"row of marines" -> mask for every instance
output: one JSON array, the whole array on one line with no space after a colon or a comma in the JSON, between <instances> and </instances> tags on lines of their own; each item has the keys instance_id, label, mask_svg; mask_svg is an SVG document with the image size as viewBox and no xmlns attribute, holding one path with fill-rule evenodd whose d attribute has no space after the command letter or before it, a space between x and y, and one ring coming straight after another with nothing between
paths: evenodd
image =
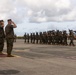
<instances>
[{"instance_id":1,"label":"row of marines","mask_svg":"<svg viewBox=\"0 0 76 75\"><path fill-rule=\"evenodd\" d=\"M27 43L31 43L36 44L34 43L38 44L38 43L42 44L46 44L59 45L67 45L65 46L70 45L71 47L71 45L75 46L74 41L75 37L74 32L73 30L69 30L69 32L68 34L66 30L62 31L56 30L58 31L53 30L51 31L43 32L41 32L37 33L39 32L33 33L29 33L31 34L26 33L28 34L25 33L24 35L24 39L25 41L23 42ZM67 42L69 38L70 41L68 45L68 42Z\"/></svg>"}]
</instances>

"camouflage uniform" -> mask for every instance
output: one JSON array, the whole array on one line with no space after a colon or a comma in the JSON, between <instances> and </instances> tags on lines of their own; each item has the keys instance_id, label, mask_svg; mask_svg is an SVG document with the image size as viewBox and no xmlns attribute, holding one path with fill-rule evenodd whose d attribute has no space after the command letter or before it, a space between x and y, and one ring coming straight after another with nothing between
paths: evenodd
<instances>
[{"instance_id":1,"label":"camouflage uniform","mask_svg":"<svg viewBox=\"0 0 76 75\"><path fill-rule=\"evenodd\" d=\"M66 31L63 31L63 45L68 45L67 40L67 35Z\"/></svg>"},{"instance_id":2,"label":"camouflage uniform","mask_svg":"<svg viewBox=\"0 0 76 75\"><path fill-rule=\"evenodd\" d=\"M13 25L7 25L5 28L6 36L7 48L7 54L10 55L11 55L12 49L13 48L14 36Z\"/></svg>"},{"instance_id":3,"label":"camouflage uniform","mask_svg":"<svg viewBox=\"0 0 76 75\"><path fill-rule=\"evenodd\" d=\"M17 37L15 33L14 38L14 42L16 42L16 39Z\"/></svg>"},{"instance_id":4,"label":"camouflage uniform","mask_svg":"<svg viewBox=\"0 0 76 75\"><path fill-rule=\"evenodd\" d=\"M26 44L26 32L24 35L24 41Z\"/></svg>"},{"instance_id":5,"label":"camouflage uniform","mask_svg":"<svg viewBox=\"0 0 76 75\"><path fill-rule=\"evenodd\" d=\"M71 45L75 46L73 41L74 39L74 34L72 30L70 30L69 37L70 41L69 45L71 46Z\"/></svg>"},{"instance_id":6,"label":"camouflage uniform","mask_svg":"<svg viewBox=\"0 0 76 75\"><path fill-rule=\"evenodd\" d=\"M40 44L42 44L42 32L39 33Z\"/></svg>"},{"instance_id":7,"label":"camouflage uniform","mask_svg":"<svg viewBox=\"0 0 76 75\"><path fill-rule=\"evenodd\" d=\"M31 44L32 42L32 38L33 36L31 32L30 38L31 40Z\"/></svg>"},{"instance_id":8,"label":"camouflage uniform","mask_svg":"<svg viewBox=\"0 0 76 75\"><path fill-rule=\"evenodd\" d=\"M45 32L43 32L42 39L42 43L45 44L46 38Z\"/></svg>"},{"instance_id":9,"label":"camouflage uniform","mask_svg":"<svg viewBox=\"0 0 76 75\"><path fill-rule=\"evenodd\" d=\"M4 34L4 30L2 26L0 24L0 53L2 53L4 45L4 39L5 35Z\"/></svg>"},{"instance_id":10,"label":"camouflage uniform","mask_svg":"<svg viewBox=\"0 0 76 75\"><path fill-rule=\"evenodd\" d=\"M32 36L33 42L34 45L35 43L35 34L34 32Z\"/></svg>"},{"instance_id":11,"label":"camouflage uniform","mask_svg":"<svg viewBox=\"0 0 76 75\"><path fill-rule=\"evenodd\" d=\"M48 38L48 44L52 44L52 31L49 31Z\"/></svg>"},{"instance_id":12,"label":"camouflage uniform","mask_svg":"<svg viewBox=\"0 0 76 75\"><path fill-rule=\"evenodd\" d=\"M61 30L59 33L59 44L62 45L63 43L63 35Z\"/></svg>"},{"instance_id":13,"label":"camouflage uniform","mask_svg":"<svg viewBox=\"0 0 76 75\"><path fill-rule=\"evenodd\" d=\"M45 32L45 43L48 44L48 34L49 33Z\"/></svg>"},{"instance_id":14,"label":"camouflage uniform","mask_svg":"<svg viewBox=\"0 0 76 75\"><path fill-rule=\"evenodd\" d=\"M56 43L58 46L59 42L59 30L57 30L56 33Z\"/></svg>"},{"instance_id":15,"label":"camouflage uniform","mask_svg":"<svg viewBox=\"0 0 76 75\"><path fill-rule=\"evenodd\" d=\"M27 41L29 44L29 34L27 34Z\"/></svg>"},{"instance_id":16,"label":"camouflage uniform","mask_svg":"<svg viewBox=\"0 0 76 75\"><path fill-rule=\"evenodd\" d=\"M55 45L55 31L53 29L52 34L52 44Z\"/></svg>"},{"instance_id":17,"label":"camouflage uniform","mask_svg":"<svg viewBox=\"0 0 76 75\"><path fill-rule=\"evenodd\" d=\"M38 32L36 32L36 42L38 45L38 41L39 37Z\"/></svg>"}]
</instances>

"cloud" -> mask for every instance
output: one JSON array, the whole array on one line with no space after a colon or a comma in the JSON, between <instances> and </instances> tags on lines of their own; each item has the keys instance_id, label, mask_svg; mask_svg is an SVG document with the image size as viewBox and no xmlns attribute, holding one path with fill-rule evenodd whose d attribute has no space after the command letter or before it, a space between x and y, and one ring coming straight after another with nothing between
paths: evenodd
<instances>
[{"instance_id":1,"label":"cloud","mask_svg":"<svg viewBox=\"0 0 76 75\"><path fill-rule=\"evenodd\" d=\"M71 1L73 0L1 0L0 5L0 10L1 8L0 13L0 18L5 20L9 18L12 18L15 22L19 24L26 20L27 18L29 22L38 23L48 22L55 21L75 21L76 19L76 11L75 0Z\"/></svg>"},{"instance_id":2,"label":"cloud","mask_svg":"<svg viewBox=\"0 0 76 75\"><path fill-rule=\"evenodd\" d=\"M75 15L76 11L76 7L74 6L73 5L74 1L72 4L71 0L21 0L23 1L19 2L22 7L22 5L26 7L27 7L27 9L26 14L29 19L29 22L33 22L37 23L35 22L39 23L44 22L59 21L71 21L76 20L76 13Z\"/></svg>"},{"instance_id":3,"label":"cloud","mask_svg":"<svg viewBox=\"0 0 76 75\"><path fill-rule=\"evenodd\" d=\"M17 24L22 23L22 22L25 17L25 11L22 11L24 8L19 7L19 4L17 4L16 0L5 0L7 1L3 0L0 0L1 1L0 4L0 19L4 19L5 20L10 19L10 18L14 20Z\"/></svg>"}]
</instances>

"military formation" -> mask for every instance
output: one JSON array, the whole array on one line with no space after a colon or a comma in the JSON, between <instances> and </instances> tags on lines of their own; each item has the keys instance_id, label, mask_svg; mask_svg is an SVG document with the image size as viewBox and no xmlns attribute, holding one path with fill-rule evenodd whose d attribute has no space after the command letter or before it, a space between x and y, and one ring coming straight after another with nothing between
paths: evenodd
<instances>
[{"instance_id":1,"label":"military formation","mask_svg":"<svg viewBox=\"0 0 76 75\"><path fill-rule=\"evenodd\" d=\"M14 28L16 28L17 27L15 23L10 19L7 20L8 23L5 28L5 32L4 29L4 21L2 20L0 20L0 55L3 55L4 41L6 38L7 50L7 57L13 57L13 55L11 54L13 47L14 37L15 39L14 32Z\"/></svg>"},{"instance_id":2,"label":"military formation","mask_svg":"<svg viewBox=\"0 0 76 75\"><path fill-rule=\"evenodd\" d=\"M25 33L24 35L24 39L25 41L23 42L27 43L38 44L45 44L58 45L65 45L68 46L66 45L75 46L74 41L75 37L74 32L73 30L69 30L69 32L68 34L66 30L62 31L56 30L57 31L53 30L51 31L43 32L29 33L31 34L26 33L28 34ZM70 40L69 44L68 41L68 40Z\"/></svg>"}]
</instances>

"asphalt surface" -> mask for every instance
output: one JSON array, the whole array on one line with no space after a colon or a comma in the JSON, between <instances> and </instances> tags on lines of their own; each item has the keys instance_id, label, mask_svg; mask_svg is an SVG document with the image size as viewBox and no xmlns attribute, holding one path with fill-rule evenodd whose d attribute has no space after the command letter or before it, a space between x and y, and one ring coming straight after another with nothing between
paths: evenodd
<instances>
[{"instance_id":1,"label":"asphalt surface","mask_svg":"<svg viewBox=\"0 0 76 75\"><path fill-rule=\"evenodd\" d=\"M46 45L40 44L42 45L38 44L26 44L25 45L24 40L18 40L16 41L18 42L14 43L14 47L12 53L15 57L0 57L0 75L76 75L76 46L67 46L55 45ZM5 42L4 53L6 53L6 44ZM76 45L76 41L75 40L75 45Z\"/></svg>"}]
</instances>

